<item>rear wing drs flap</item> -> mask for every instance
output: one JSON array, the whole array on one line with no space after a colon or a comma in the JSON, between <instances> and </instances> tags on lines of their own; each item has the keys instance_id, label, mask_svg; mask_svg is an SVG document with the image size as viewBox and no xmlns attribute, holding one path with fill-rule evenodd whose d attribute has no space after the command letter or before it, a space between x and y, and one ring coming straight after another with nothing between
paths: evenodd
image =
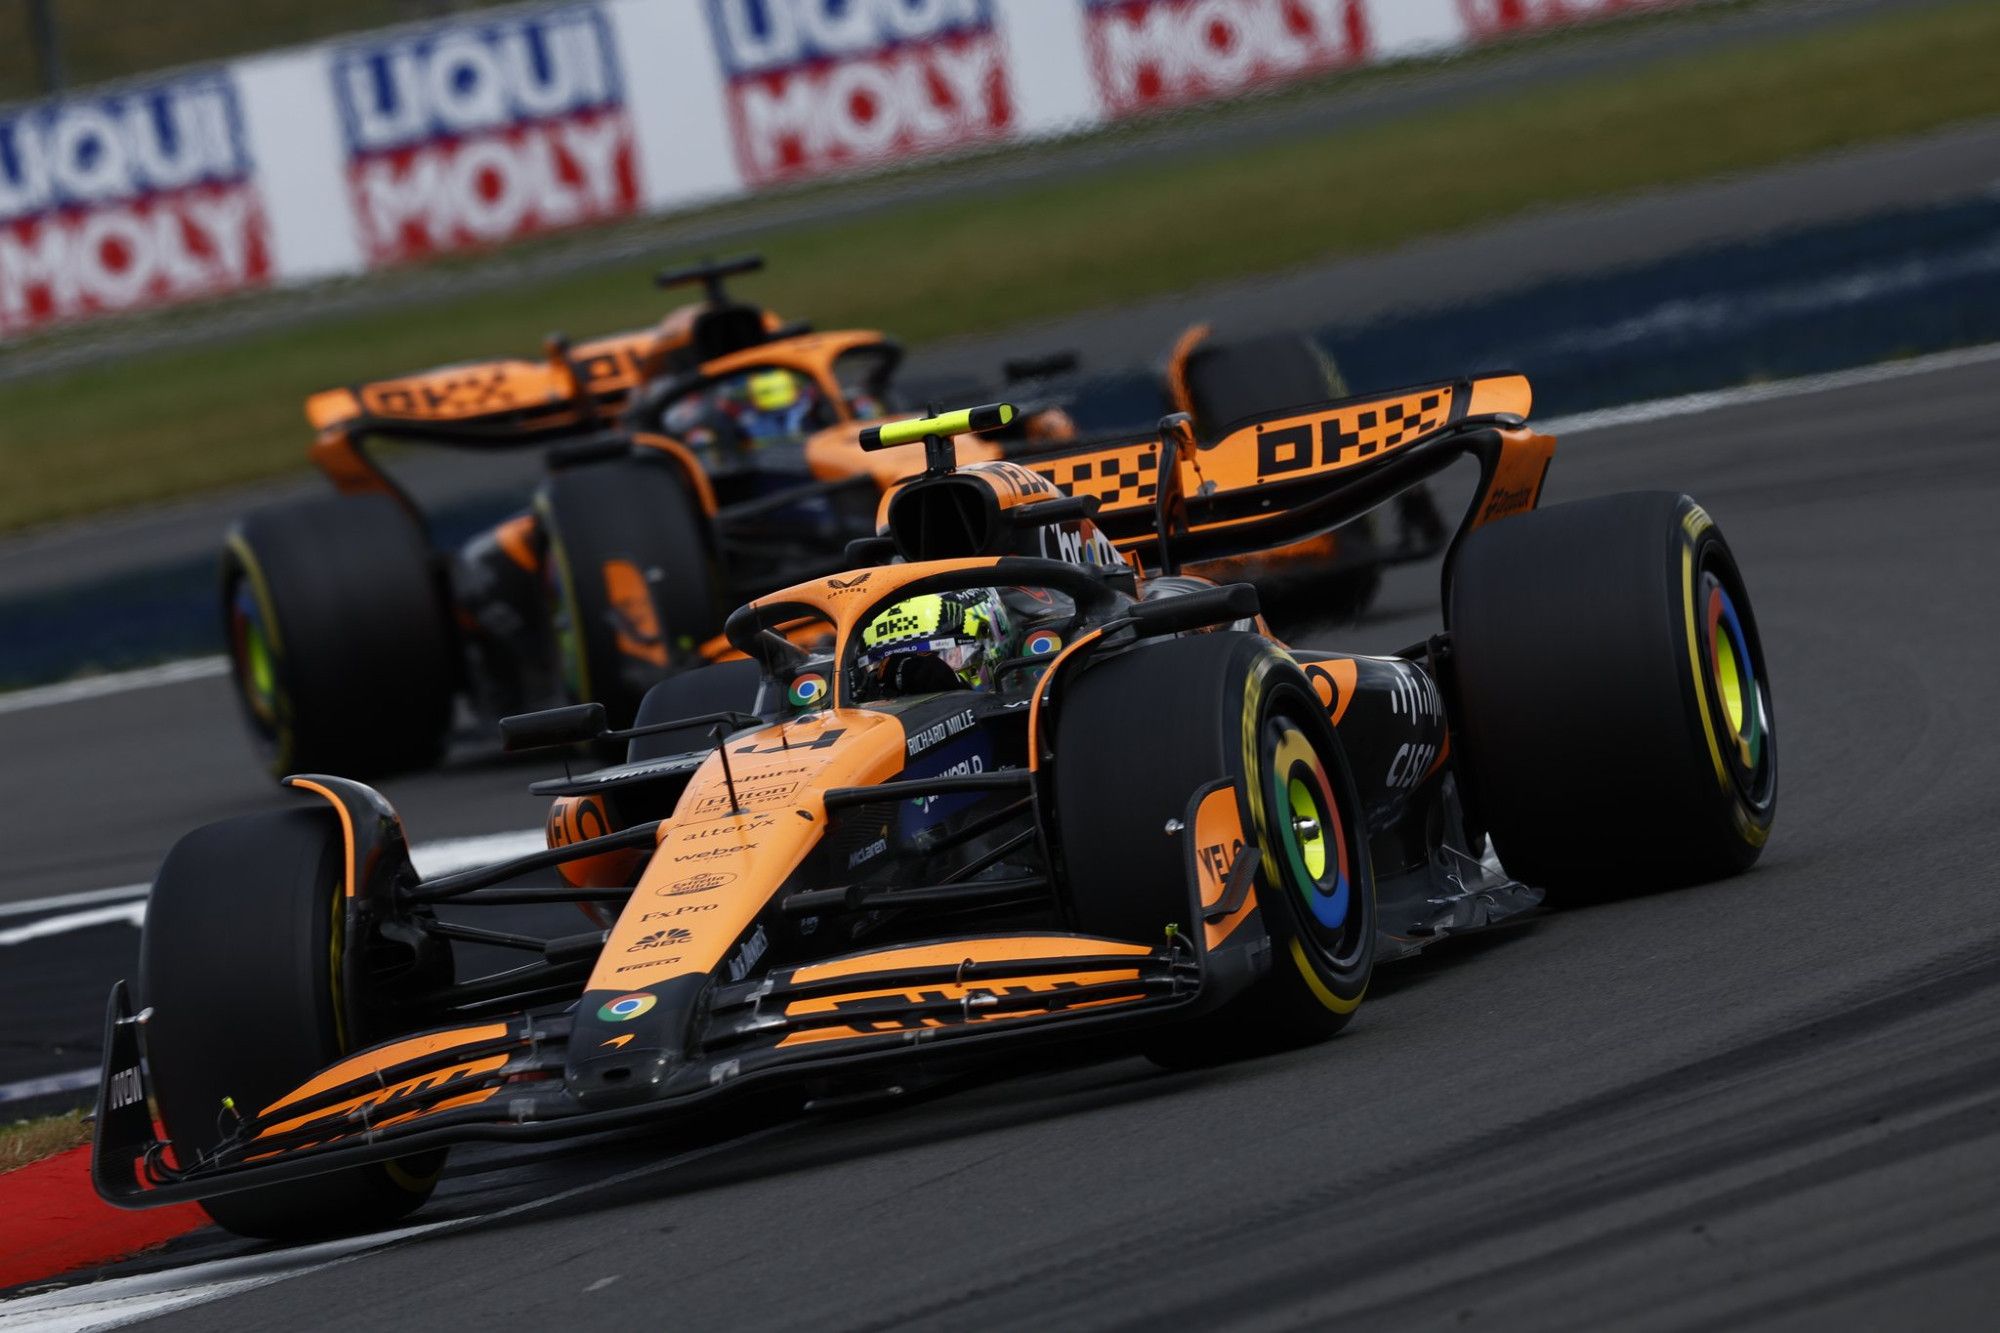
<instances>
[{"instance_id":1,"label":"rear wing drs flap","mask_svg":"<svg viewBox=\"0 0 2000 1333\"><path fill-rule=\"evenodd\" d=\"M643 382L660 354L660 334L650 330L610 336L574 346L552 337L543 362L509 358L467 363L317 393L307 398L306 415L316 430L465 444L505 444L529 442L616 418L630 395Z\"/></svg>"},{"instance_id":2,"label":"rear wing drs flap","mask_svg":"<svg viewBox=\"0 0 2000 1333\"><path fill-rule=\"evenodd\" d=\"M1385 393L1276 410L1230 423L1213 441L1196 441L1185 414L1166 418L1156 432L1015 457L1066 494L1097 500L1096 523L1120 549L1162 566L1253 553L1318 535L1347 522L1469 455L1480 460L1480 482L1459 535L1494 519L1535 507L1555 440L1525 428L1533 393L1525 376L1509 374L1431 383Z\"/></svg>"}]
</instances>

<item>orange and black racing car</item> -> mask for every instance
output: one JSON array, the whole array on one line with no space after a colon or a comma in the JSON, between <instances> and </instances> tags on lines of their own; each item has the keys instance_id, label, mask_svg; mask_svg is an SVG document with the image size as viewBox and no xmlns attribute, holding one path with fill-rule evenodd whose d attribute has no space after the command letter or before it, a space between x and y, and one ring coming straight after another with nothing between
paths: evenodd
<instances>
[{"instance_id":1,"label":"orange and black racing car","mask_svg":"<svg viewBox=\"0 0 2000 1333\"><path fill-rule=\"evenodd\" d=\"M1527 382L1502 375L1252 419L1204 450L1183 416L1092 461L1092 476L1139 474L1162 572L1143 576L1118 550L1123 497L1069 492L1010 460L956 461L952 435L1010 423L1005 404L867 429L858 447L918 447L925 467L889 495L873 560L756 598L727 617L725 638L742 655L656 684L633 727L612 730L594 702L506 719L501 731L515 748L623 742L624 763L536 784L552 800L547 851L436 878L415 874L399 817L371 788L333 776L290 776L296 805L203 827L173 847L151 891L137 991L120 982L110 999L93 1168L99 1193L124 1208L196 1199L227 1229L286 1238L387 1224L425 1201L453 1144L539 1140L658 1121L750 1096L846 1099L944 1074L1003 1049L1074 1041L1187 1066L1336 1033L1362 1004L1375 965L1559 902L1727 875L1754 862L1773 823L1777 765L1769 682L1743 578L1716 524L1685 495L1641 492L1537 509L1554 441L1528 428ZM1445 561L1443 629L1388 657L1279 643L1261 617L1256 589L1173 572L1221 525L1279 544L1470 456L1480 463L1478 488ZM467 923L527 903L583 906L589 929L551 937ZM520 950L519 967L467 977L453 950L470 943Z\"/></svg>"},{"instance_id":2,"label":"orange and black racing car","mask_svg":"<svg viewBox=\"0 0 2000 1333\"><path fill-rule=\"evenodd\" d=\"M900 347L874 331L815 332L729 295L724 280L761 266L751 257L661 273L663 286L702 283L706 293L653 328L573 345L552 337L544 361L491 360L319 393L306 406L318 435L310 453L338 493L252 512L228 534L222 565L221 616L242 713L274 776L311 767L367 776L426 766L440 757L460 698L484 720L564 702L601 701L615 724L627 723L647 689L670 673L730 655L722 619L742 599L848 566L847 543L873 536L883 491L916 469L914 450L862 451L857 439L868 424L919 410L899 386ZM1287 334L1218 340L1198 326L1181 339L1135 420L1148 424L1169 407L1189 412L1204 442L1252 411L1326 399L1338 375L1308 339ZM1144 502L1144 482L1125 467L1101 472L1101 454L1083 434L1101 434L1109 408L1078 381L1071 361L1045 357L1007 367L1027 410L1008 427L967 446L976 457L1025 459L1067 492ZM541 479L521 512L448 549L429 514L369 450L379 442L421 442L471 450L542 449ZM1262 559L1292 565L1317 603L1359 609L1386 561L1434 555L1446 532L1422 493L1412 493L1391 541L1369 516ZM1119 541L1143 560L1151 533L1134 530ZM1249 553L1225 541L1214 550L1238 558Z\"/></svg>"}]
</instances>

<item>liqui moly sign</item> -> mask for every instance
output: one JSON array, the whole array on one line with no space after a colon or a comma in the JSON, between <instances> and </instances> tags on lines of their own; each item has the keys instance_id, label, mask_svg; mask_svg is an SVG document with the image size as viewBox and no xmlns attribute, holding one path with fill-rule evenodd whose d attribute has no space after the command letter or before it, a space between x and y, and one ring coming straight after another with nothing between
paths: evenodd
<instances>
[{"instance_id":1,"label":"liqui moly sign","mask_svg":"<svg viewBox=\"0 0 2000 1333\"><path fill-rule=\"evenodd\" d=\"M1221 97L1365 61L1371 50L1369 15L1364 0L1089 0L1087 29L1092 67L1102 107L1112 117Z\"/></svg>"},{"instance_id":2,"label":"liqui moly sign","mask_svg":"<svg viewBox=\"0 0 2000 1333\"><path fill-rule=\"evenodd\" d=\"M631 124L626 111L614 44L601 10L581 7L460 25L339 49L332 62L334 92L346 142L348 182L365 253L374 265L423 257L630 214L638 207Z\"/></svg>"},{"instance_id":3,"label":"liqui moly sign","mask_svg":"<svg viewBox=\"0 0 2000 1333\"><path fill-rule=\"evenodd\" d=\"M1596 20L1646 10L1685 6L1702 0L1457 0L1460 16L1469 37L1474 40L1486 40L1512 33Z\"/></svg>"},{"instance_id":4,"label":"liqui moly sign","mask_svg":"<svg viewBox=\"0 0 2000 1333\"><path fill-rule=\"evenodd\" d=\"M992 0L707 0L711 28L726 81L731 127L742 174L752 185L807 176L1005 136L1013 120L1003 46L993 27Z\"/></svg>"},{"instance_id":5,"label":"liqui moly sign","mask_svg":"<svg viewBox=\"0 0 2000 1333\"><path fill-rule=\"evenodd\" d=\"M0 113L0 335L17 333L63 320L263 285L271 271L268 227L253 180L234 88L221 73L199 73L140 89L38 104Z\"/></svg>"}]
</instances>

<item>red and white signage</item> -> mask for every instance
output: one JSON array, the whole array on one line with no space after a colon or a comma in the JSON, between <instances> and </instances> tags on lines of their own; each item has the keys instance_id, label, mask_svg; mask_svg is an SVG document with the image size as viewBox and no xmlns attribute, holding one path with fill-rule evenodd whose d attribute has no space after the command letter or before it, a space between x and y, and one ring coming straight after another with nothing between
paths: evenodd
<instances>
[{"instance_id":1,"label":"red and white signage","mask_svg":"<svg viewBox=\"0 0 2000 1333\"><path fill-rule=\"evenodd\" d=\"M0 337L66 320L260 286L272 276L268 227L243 142L239 104L228 76L210 71L135 90L33 105L0 117Z\"/></svg>"},{"instance_id":2,"label":"red and white signage","mask_svg":"<svg viewBox=\"0 0 2000 1333\"><path fill-rule=\"evenodd\" d=\"M1474 41L1482 41L1515 33L1589 21L1641 11L1685 6L1700 0L1456 0L1467 37Z\"/></svg>"},{"instance_id":3,"label":"red and white signage","mask_svg":"<svg viewBox=\"0 0 2000 1333\"><path fill-rule=\"evenodd\" d=\"M729 197L777 184L881 166L935 152L1075 133L1109 120L1217 101L1346 67L1416 56L1431 57L1546 28L1705 2L1690 0L543 0L536 4L282 52L119 89L0 110L0 339L84 317L287 282L306 282Z\"/></svg>"},{"instance_id":4,"label":"red and white signage","mask_svg":"<svg viewBox=\"0 0 2000 1333\"><path fill-rule=\"evenodd\" d=\"M1014 122L1003 45L995 32L991 0L708 0L710 26L721 64L739 167L746 182L753 185L816 175L1004 137Z\"/></svg>"},{"instance_id":5,"label":"red and white signage","mask_svg":"<svg viewBox=\"0 0 2000 1333\"><path fill-rule=\"evenodd\" d=\"M624 102L616 52L601 11L582 7L449 27L388 41L342 46L333 57L331 75L347 153L346 175L364 255L377 265L505 242L519 237L629 215L638 209L632 126Z\"/></svg>"},{"instance_id":6,"label":"red and white signage","mask_svg":"<svg viewBox=\"0 0 2000 1333\"><path fill-rule=\"evenodd\" d=\"M1088 42L1101 106L1111 117L1225 97L1250 89L1364 62L1371 54L1369 12L1364 0L1088 0Z\"/></svg>"}]
</instances>

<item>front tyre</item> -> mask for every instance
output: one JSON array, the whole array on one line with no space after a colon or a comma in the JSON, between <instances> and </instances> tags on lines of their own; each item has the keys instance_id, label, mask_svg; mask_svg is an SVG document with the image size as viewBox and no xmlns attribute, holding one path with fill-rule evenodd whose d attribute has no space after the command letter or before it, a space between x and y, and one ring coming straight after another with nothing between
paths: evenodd
<instances>
[{"instance_id":1,"label":"front tyre","mask_svg":"<svg viewBox=\"0 0 2000 1333\"><path fill-rule=\"evenodd\" d=\"M1270 972L1221 1009L1152 1038L1146 1052L1159 1063L1180 1067L1325 1038L1345 1027L1366 992L1375 953L1375 898L1365 828L1343 752L1306 678L1289 658L1257 635L1218 631L1145 646L1087 668L1064 690L1057 727L1054 790L1062 863L1078 930L1145 943L1157 942L1169 924L1191 931L1208 927L1189 919L1188 839L1202 836L1202 821L1189 819L1192 802L1222 779L1236 792L1236 826L1259 855L1254 900L1275 952ZM1231 863L1242 850L1224 846L1219 853Z\"/></svg>"},{"instance_id":2,"label":"front tyre","mask_svg":"<svg viewBox=\"0 0 2000 1333\"><path fill-rule=\"evenodd\" d=\"M216 1148L230 1124L225 1098L244 1116L253 1115L349 1051L336 989L343 938L345 844L335 810L318 804L238 817L202 827L182 838L169 853L152 888L141 945L139 996L152 1011L144 1036L159 1111L177 1160L185 1164ZM200 1204L219 1225L241 1236L290 1240L383 1228L427 1200L444 1162L442 1150L393 1161L366 1165L207 1199Z\"/></svg>"},{"instance_id":3,"label":"front tyre","mask_svg":"<svg viewBox=\"0 0 2000 1333\"><path fill-rule=\"evenodd\" d=\"M1622 494L1562 505L1491 523L1468 536L1454 560L1448 607L1457 709L1453 728L1471 801L1509 873L1573 904L1626 890L1712 880L1746 870L1762 852L1776 812L1777 754L1770 678L1746 587L1724 536L1703 509L1687 496L1660 492Z\"/></svg>"},{"instance_id":4,"label":"front tyre","mask_svg":"<svg viewBox=\"0 0 2000 1333\"><path fill-rule=\"evenodd\" d=\"M389 496L323 496L252 512L230 532L223 553L221 588L223 626L237 698L254 743L274 777L311 770L370 777L428 767L439 760L447 737L457 677L446 606L423 535L409 515Z\"/></svg>"}]
</instances>

